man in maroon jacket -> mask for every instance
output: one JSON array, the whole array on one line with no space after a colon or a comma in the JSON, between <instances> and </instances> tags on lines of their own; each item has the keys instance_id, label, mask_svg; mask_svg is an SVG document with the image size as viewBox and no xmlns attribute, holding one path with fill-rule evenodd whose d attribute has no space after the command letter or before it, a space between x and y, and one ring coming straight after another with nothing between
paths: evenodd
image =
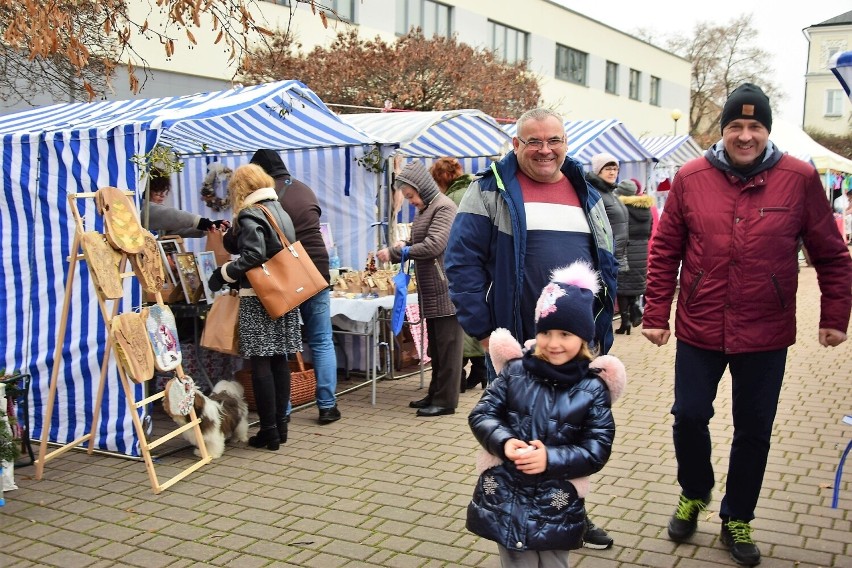
<instances>
[{"instance_id":1,"label":"man in maroon jacket","mask_svg":"<svg viewBox=\"0 0 852 568\"><path fill-rule=\"evenodd\" d=\"M681 543L696 532L698 515L709 504L714 484L709 427L718 385L726 366L731 371L734 432L725 493L721 503L721 539L736 562L751 566L760 563L760 553L751 536L751 523L762 484L786 361L787 348L794 343L799 239L803 240L815 267L822 296L818 341L824 346L836 346L845 341L852 303L852 259L838 232L817 171L810 165L783 153L768 139L773 120L768 98L758 86L746 83L731 92L721 115L722 140L707 150L704 157L690 161L677 173L650 251L643 335L660 347L670 338L669 317L680 265L680 283L675 320L677 343L672 430L682 494L667 530L671 539Z\"/></svg>"}]
</instances>

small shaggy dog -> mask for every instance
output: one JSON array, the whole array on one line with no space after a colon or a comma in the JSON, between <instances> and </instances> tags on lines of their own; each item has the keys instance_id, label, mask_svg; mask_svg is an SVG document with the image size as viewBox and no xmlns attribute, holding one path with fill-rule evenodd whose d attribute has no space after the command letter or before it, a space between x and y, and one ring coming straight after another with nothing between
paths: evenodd
<instances>
[{"instance_id":1,"label":"small shaggy dog","mask_svg":"<svg viewBox=\"0 0 852 568\"><path fill-rule=\"evenodd\" d=\"M188 387L193 383L189 382L180 383L177 379L171 379L165 388L166 395L163 400L164 411L180 426L189 422L188 408L184 405L191 399L196 414L201 420L200 427L207 451L212 458L222 457L226 441L233 438L241 442L248 442L248 409L242 385L236 381L222 380L216 383L210 396L206 396L196 387ZM194 454L200 456L193 428L182 433L182 436L195 447ZM188 396L190 388L194 388L194 396Z\"/></svg>"}]
</instances>

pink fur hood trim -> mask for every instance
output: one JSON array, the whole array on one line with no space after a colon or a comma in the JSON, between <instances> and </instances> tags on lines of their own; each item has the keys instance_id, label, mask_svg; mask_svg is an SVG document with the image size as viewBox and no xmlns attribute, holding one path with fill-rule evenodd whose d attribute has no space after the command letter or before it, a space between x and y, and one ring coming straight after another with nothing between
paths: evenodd
<instances>
[{"instance_id":1,"label":"pink fur hood trim","mask_svg":"<svg viewBox=\"0 0 852 568\"><path fill-rule=\"evenodd\" d=\"M530 349L534 344L534 340L527 340L524 350L507 329L499 328L493 331L490 337L488 350L496 373L499 373L508 361L522 357L525 349ZM590 368L599 370L599 375L609 389L612 402L616 402L622 395L626 387L627 379L625 367L619 359L610 355L603 355L594 359L590 364Z\"/></svg>"}]
</instances>

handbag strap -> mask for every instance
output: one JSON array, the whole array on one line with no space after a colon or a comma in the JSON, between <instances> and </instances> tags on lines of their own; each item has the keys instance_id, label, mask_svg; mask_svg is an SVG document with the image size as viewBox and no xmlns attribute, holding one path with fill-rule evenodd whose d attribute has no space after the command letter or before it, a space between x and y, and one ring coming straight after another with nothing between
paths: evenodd
<instances>
[{"instance_id":1,"label":"handbag strap","mask_svg":"<svg viewBox=\"0 0 852 568\"><path fill-rule=\"evenodd\" d=\"M303 358L300 352L297 351L295 355L300 369L300 372L304 372L306 370Z\"/></svg>"},{"instance_id":2,"label":"handbag strap","mask_svg":"<svg viewBox=\"0 0 852 568\"><path fill-rule=\"evenodd\" d=\"M265 206L260 204L256 204L257 207L261 209L266 216L269 221L271 225L275 230L279 236L281 241L284 248L288 248L292 245L281 230L276 221L269 210Z\"/></svg>"},{"instance_id":3,"label":"handbag strap","mask_svg":"<svg viewBox=\"0 0 852 568\"><path fill-rule=\"evenodd\" d=\"M400 264L400 272L404 272L410 274L411 268L411 264L410 259L407 258L408 254L409 246L402 246L400 252L401 257ZM405 262L408 260L409 262L407 269L405 267Z\"/></svg>"}]
</instances>

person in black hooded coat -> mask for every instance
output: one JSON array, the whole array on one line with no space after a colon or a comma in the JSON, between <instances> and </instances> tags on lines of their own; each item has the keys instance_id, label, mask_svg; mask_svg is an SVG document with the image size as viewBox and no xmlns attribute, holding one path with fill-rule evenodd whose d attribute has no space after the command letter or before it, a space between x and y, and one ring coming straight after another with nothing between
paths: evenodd
<instances>
[{"instance_id":1,"label":"person in black hooded coat","mask_svg":"<svg viewBox=\"0 0 852 568\"><path fill-rule=\"evenodd\" d=\"M615 332L629 334L631 327L641 325L642 311L639 299L645 293L646 285L648 257L648 245L653 227L652 209L655 200L650 196L642 194L641 186L637 180L631 179L620 182L614 192L626 207L628 212L628 221L627 270L619 271L617 282L618 303L621 316L621 327Z\"/></svg>"}]
</instances>

